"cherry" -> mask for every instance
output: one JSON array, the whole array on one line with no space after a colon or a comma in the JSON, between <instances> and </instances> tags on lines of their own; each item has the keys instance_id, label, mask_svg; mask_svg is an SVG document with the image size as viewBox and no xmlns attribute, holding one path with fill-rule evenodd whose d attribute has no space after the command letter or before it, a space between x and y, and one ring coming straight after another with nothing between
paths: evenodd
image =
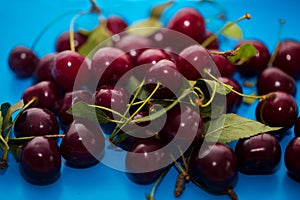
<instances>
[{"instance_id":1,"label":"cherry","mask_svg":"<svg viewBox=\"0 0 300 200\"><path fill-rule=\"evenodd\" d=\"M55 59L57 54L55 53L51 53L41 58L38 63L35 70L34 75L37 82L44 81L53 81L54 79L52 75L52 69L54 65Z\"/></svg>"},{"instance_id":2,"label":"cherry","mask_svg":"<svg viewBox=\"0 0 300 200\"><path fill-rule=\"evenodd\" d=\"M145 75L145 78L146 88L149 93L153 92L158 82L162 84L161 85L158 90L157 90L153 96L153 98L158 98L162 99L164 98L168 98L175 94L178 94L180 87L181 89L182 83L182 77L177 68L177 67L174 62L164 59L158 62L149 68Z\"/></svg>"},{"instance_id":3,"label":"cherry","mask_svg":"<svg viewBox=\"0 0 300 200\"><path fill-rule=\"evenodd\" d=\"M61 52L67 50L71 50L70 43L70 33L69 31L65 31L59 36L56 42L56 50L57 52ZM77 50L86 42L87 38L88 37L80 33L76 32L74 32L74 43L75 51L79 51Z\"/></svg>"},{"instance_id":4,"label":"cherry","mask_svg":"<svg viewBox=\"0 0 300 200\"><path fill-rule=\"evenodd\" d=\"M218 143L214 144L207 143L203 144L200 150L196 149L192 152L189 163L189 173L194 180L202 186L210 191L218 193L224 193L229 189L233 188L236 182L238 175L238 165L236 156L233 150L225 144L216 142Z\"/></svg>"},{"instance_id":5,"label":"cherry","mask_svg":"<svg viewBox=\"0 0 300 200\"><path fill-rule=\"evenodd\" d=\"M21 150L20 159L20 171L22 176L29 182L33 184L41 185L45 185L50 184L57 180L60 176L61 164L61 158L58 146L54 140L40 136L38 136L25 143Z\"/></svg>"},{"instance_id":6,"label":"cherry","mask_svg":"<svg viewBox=\"0 0 300 200\"><path fill-rule=\"evenodd\" d=\"M203 120L198 111L191 107L186 105L181 106L177 106L173 108L167 112L167 119L165 124L161 131L160 130L159 137L163 140L169 142L176 137L175 141L176 145L180 145L184 146L189 145L199 144L202 142L204 135L203 124Z\"/></svg>"},{"instance_id":7,"label":"cherry","mask_svg":"<svg viewBox=\"0 0 300 200\"><path fill-rule=\"evenodd\" d=\"M230 93L226 95L226 112L228 113L232 113L236 112L239 106L241 105L242 101L242 97L239 95L233 92L230 92ZM240 93L242 93L242 87L235 79L227 77L219 77L218 79L222 82L228 85L232 86L232 88L236 91Z\"/></svg>"},{"instance_id":8,"label":"cherry","mask_svg":"<svg viewBox=\"0 0 300 200\"><path fill-rule=\"evenodd\" d=\"M167 26L168 28L179 32L185 34L190 37L197 41L202 41L205 35L205 21L202 15L196 10L192 8L183 8L177 12L169 22Z\"/></svg>"},{"instance_id":9,"label":"cherry","mask_svg":"<svg viewBox=\"0 0 300 200\"><path fill-rule=\"evenodd\" d=\"M83 79L89 77L89 75L87 74L80 74L80 77L77 77L78 72L80 68L86 69L86 73L88 73L88 66L85 60L85 58L76 52L75 52L67 50L61 52L57 54L52 72L54 79L60 86L62 88L68 91L72 90L73 87L75 82L76 78Z\"/></svg>"},{"instance_id":10,"label":"cherry","mask_svg":"<svg viewBox=\"0 0 300 200\"><path fill-rule=\"evenodd\" d=\"M262 134L258 135L248 138L239 139L236 145L235 150L237 158L239 164L239 168L242 173L249 174L264 174L273 173L276 168L279 164L281 159L281 148L279 143L276 138L272 135L267 133Z\"/></svg>"},{"instance_id":11,"label":"cherry","mask_svg":"<svg viewBox=\"0 0 300 200\"><path fill-rule=\"evenodd\" d=\"M170 159L169 154L162 149L160 150L161 146L157 141L156 143L150 142L142 142L134 147L131 152L127 153L126 158L126 168L128 172L126 172L127 177L132 181L138 184L150 184L156 181L157 179L165 169Z\"/></svg>"},{"instance_id":12,"label":"cherry","mask_svg":"<svg viewBox=\"0 0 300 200\"><path fill-rule=\"evenodd\" d=\"M17 77L22 78L31 77L34 72L39 60L35 53L31 50L23 46L17 46L11 51L9 55L8 62L10 69L15 73Z\"/></svg>"},{"instance_id":13,"label":"cherry","mask_svg":"<svg viewBox=\"0 0 300 200\"><path fill-rule=\"evenodd\" d=\"M214 50L219 49L219 42L217 38L215 39L211 42L211 43L206 46L207 49L211 49ZM200 45L201 44L207 39L213 35L213 33L207 30L206 30L205 34L202 40L199 40Z\"/></svg>"},{"instance_id":14,"label":"cherry","mask_svg":"<svg viewBox=\"0 0 300 200\"><path fill-rule=\"evenodd\" d=\"M271 57L269 52L265 44L260 41L256 40L245 40L240 42L235 46L235 50L236 49L242 45L245 44L252 44L257 50L257 54L253 57L251 58L247 61L240 65L236 66L236 70L242 75L247 77L256 76L262 72L265 68L267 68L270 57Z\"/></svg>"},{"instance_id":15,"label":"cherry","mask_svg":"<svg viewBox=\"0 0 300 200\"><path fill-rule=\"evenodd\" d=\"M219 71L221 76L224 77L232 77L235 71L235 66L228 60L224 57L225 56L215 54L211 54L214 61Z\"/></svg>"},{"instance_id":16,"label":"cherry","mask_svg":"<svg viewBox=\"0 0 300 200\"><path fill-rule=\"evenodd\" d=\"M44 81L37 83L29 87L24 91L22 95L22 99L23 99L25 104L27 103L35 97L38 99L30 106L36 107L45 108L46 108L56 113L58 112L60 105L59 106L59 101L63 94L60 87L54 82L52 81Z\"/></svg>"},{"instance_id":17,"label":"cherry","mask_svg":"<svg viewBox=\"0 0 300 200\"><path fill-rule=\"evenodd\" d=\"M117 83L120 78L127 72L131 69L132 65L132 63L130 57L123 51L117 48L111 47L103 47L105 48L100 48L94 55L92 59L92 65L91 63L92 70L96 76L99 80L99 85L112 84L113 84Z\"/></svg>"},{"instance_id":18,"label":"cherry","mask_svg":"<svg viewBox=\"0 0 300 200\"><path fill-rule=\"evenodd\" d=\"M21 112L14 125L14 133L15 137L19 137L38 136L42 136L46 135L59 134L59 125L55 115L50 111L47 109L43 108L29 108Z\"/></svg>"},{"instance_id":19,"label":"cherry","mask_svg":"<svg viewBox=\"0 0 300 200\"><path fill-rule=\"evenodd\" d=\"M137 35L127 34L129 35L122 35L119 41L116 41L115 47L116 47L124 51L125 52L131 57L133 65L134 67L136 64L136 60L139 55L146 49L153 47L152 42L151 40L145 37Z\"/></svg>"},{"instance_id":20,"label":"cherry","mask_svg":"<svg viewBox=\"0 0 300 200\"><path fill-rule=\"evenodd\" d=\"M159 61L163 59L169 59L170 61L170 57L167 53L160 49L155 49L151 48L144 51L137 57L137 67L138 65L149 64L155 64Z\"/></svg>"},{"instance_id":21,"label":"cherry","mask_svg":"<svg viewBox=\"0 0 300 200\"><path fill-rule=\"evenodd\" d=\"M300 136L300 117L298 117L295 122L294 127L294 133L296 137Z\"/></svg>"},{"instance_id":22,"label":"cherry","mask_svg":"<svg viewBox=\"0 0 300 200\"><path fill-rule=\"evenodd\" d=\"M300 181L300 161L299 157L300 149L300 137L295 137L289 142L285 150L284 158L285 166L286 166L288 175L294 179L298 181Z\"/></svg>"},{"instance_id":23,"label":"cherry","mask_svg":"<svg viewBox=\"0 0 300 200\"><path fill-rule=\"evenodd\" d=\"M74 91L65 93L64 97L60 100L60 109L58 114L60 121L63 125L68 125L73 122L73 116L67 112L76 102L80 102L81 101L90 104L94 103L93 99L93 95L90 91L86 90L76 90Z\"/></svg>"},{"instance_id":24,"label":"cherry","mask_svg":"<svg viewBox=\"0 0 300 200\"><path fill-rule=\"evenodd\" d=\"M107 18L106 25L109 31L113 34L118 34L122 32L126 29L127 25L125 21L121 18L117 16L112 16Z\"/></svg>"},{"instance_id":25,"label":"cherry","mask_svg":"<svg viewBox=\"0 0 300 200\"><path fill-rule=\"evenodd\" d=\"M286 92L292 95L295 95L296 91L296 83L293 77L292 77L280 69L275 67L269 67L262 71L262 72L259 76L257 82L257 90L259 95L262 95L267 94L271 92L280 91Z\"/></svg>"},{"instance_id":26,"label":"cherry","mask_svg":"<svg viewBox=\"0 0 300 200\"><path fill-rule=\"evenodd\" d=\"M298 79L300 78L300 72L299 67L300 59L298 55L300 54L300 44L298 41L290 40L284 40L279 43L278 50L276 57L273 63L273 65L279 68L295 78Z\"/></svg>"},{"instance_id":27,"label":"cherry","mask_svg":"<svg viewBox=\"0 0 300 200\"><path fill-rule=\"evenodd\" d=\"M272 127L282 127L289 128L294 125L296 118L297 120L298 112L298 108L296 103L292 96L284 92L279 91L270 93L266 99L259 102L256 108L256 116L257 120L268 125Z\"/></svg>"},{"instance_id":28,"label":"cherry","mask_svg":"<svg viewBox=\"0 0 300 200\"><path fill-rule=\"evenodd\" d=\"M104 137L100 128L96 124L86 121L73 121L67 128L64 133L65 135L60 145L60 150L62 157L66 160L69 165L73 167L82 168L89 167L96 164L100 161L102 156L103 156L105 143L104 142Z\"/></svg>"},{"instance_id":29,"label":"cherry","mask_svg":"<svg viewBox=\"0 0 300 200\"><path fill-rule=\"evenodd\" d=\"M95 105L96 105L112 109L122 114L123 114L127 107L128 100L127 99L127 95L124 89L106 85L101 87L94 93ZM112 119L117 118L119 118L112 113L107 111L103 111L107 114L107 116L111 118Z\"/></svg>"},{"instance_id":30,"label":"cherry","mask_svg":"<svg viewBox=\"0 0 300 200\"><path fill-rule=\"evenodd\" d=\"M178 66L179 70L187 79L192 80L196 80L201 78L205 78L206 76L203 70L206 69L211 73L214 75L217 75L217 69L214 64L213 66L212 64L213 62L211 56L206 49L199 45L193 45L186 48L181 52L180 53L178 59L177 58L176 65Z\"/></svg>"}]
</instances>

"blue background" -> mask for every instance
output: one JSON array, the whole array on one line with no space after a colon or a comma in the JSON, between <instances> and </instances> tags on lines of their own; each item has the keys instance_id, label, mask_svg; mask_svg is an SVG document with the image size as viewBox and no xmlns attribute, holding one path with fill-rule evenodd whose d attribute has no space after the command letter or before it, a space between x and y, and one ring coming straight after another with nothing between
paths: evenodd
<instances>
[{"instance_id":1,"label":"blue background","mask_svg":"<svg viewBox=\"0 0 300 200\"><path fill-rule=\"evenodd\" d=\"M9 168L0 175L0 199L24 199L28 200L43 199L73 200L80 199L121 199L126 200L145 199L145 192L151 193L151 186L140 186L129 181L124 173L113 170L101 164L87 169L74 169L66 166L62 166L62 175L58 181L48 186L35 186L26 182L19 173L18 164L9 156ZM0 87L0 102L17 102L25 88L32 84L32 79L16 79L8 67L7 60L10 50L17 45L23 45L30 47L40 31L56 17L70 10L78 11L89 9L89 4L87 0L20 0L6 1L2 0L0 8ZM239 24L242 28L245 39L258 39L263 41L272 53L277 40L279 19L282 18L286 20L280 39L291 38L300 40L299 14L300 2L296 0L274 1L264 0L259 1L251 0L220 0L219 3L226 9L228 18L232 21L248 12L252 15L251 21L244 21ZM282 161L277 172L271 175L251 176L240 174L235 190L240 199L298 199L300 192L300 184L290 179L286 174L286 169ZM147 17L152 6L163 1L159 0L147 1L131 1L97 0L98 4L102 9L105 16L113 14L122 16L130 23ZM54 44L58 35L69 28L69 22L73 15L69 15L62 20L55 24L42 38L35 49L39 57L54 51ZM161 184L156 194L156 199L174 199L173 190L177 173L173 168L167 175ZM190 199L230 199L225 195L214 195L201 190L191 183L188 184L184 193L179 199L185 200ZM179 1L162 16L163 23L167 21L179 7L186 5L193 5L197 3L190 1ZM251 105L242 105L238 112L242 116L254 119L255 104ZM287 143L293 136L292 129L290 134L280 141L283 153ZM209 16L209 8L200 6L200 12L205 16ZM232 41L224 41L223 50L232 48ZM90 28L95 24L91 20L89 24L84 24L85 28ZM253 89L245 88L245 93L251 93ZM299 90L296 97L298 103L300 100ZM244 80L236 75L241 84ZM298 90L300 87L300 83L298 82ZM216 28L210 25L212 29Z\"/></svg>"}]
</instances>

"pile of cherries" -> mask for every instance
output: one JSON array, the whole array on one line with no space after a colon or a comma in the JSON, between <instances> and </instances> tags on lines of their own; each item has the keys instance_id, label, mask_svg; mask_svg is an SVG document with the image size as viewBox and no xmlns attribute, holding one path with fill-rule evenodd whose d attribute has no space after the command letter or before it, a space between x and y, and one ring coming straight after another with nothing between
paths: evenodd
<instances>
[{"instance_id":1,"label":"pile of cherries","mask_svg":"<svg viewBox=\"0 0 300 200\"><path fill-rule=\"evenodd\" d=\"M300 56L300 43L292 40L280 41L275 53L274 61L270 64L271 54L263 42L255 40L242 40L234 49L246 43L252 44L257 50L257 54L248 60L238 64L230 62L225 56L211 53L218 51L220 41L216 38L205 49L200 45L213 34L207 30L203 16L195 8L181 8L170 20L165 28L157 31L149 36L144 36L127 33L123 34L127 27L126 21L119 17L109 17L104 24L114 38L112 46L99 48L89 59L78 53L80 47L87 42L89 36L74 31L74 51L70 50L70 32L62 33L57 39L55 52L39 59L32 50L22 46L15 47L9 54L9 66L18 78L34 77L35 83L23 92L22 98L26 104L34 98L38 99L21 113L14 124L14 138L36 136L24 143L20 153L20 170L23 177L28 181L35 184L50 184L59 178L62 160L71 167L84 168L92 166L100 162L105 150L105 140L111 133L104 130L103 126L85 119L74 117L67 112L75 103L80 101L107 108L104 113L111 119L120 120L120 116L115 115L110 109L122 113L126 112L130 99L135 98L124 86L126 82L119 84L125 74L139 65L146 66L134 76L141 81L145 81L143 88L154 100L175 99L177 95L173 91L181 91L184 86L181 74L188 80L197 80L205 77L204 69L208 68L209 72L222 82L232 86L235 91L242 93L242 85L232 76L237 73L244 77L257 77L257 92L261 98L256 108L256 116L257 120L271 127L285 127L279 131L261 134L248 138L238 139L234 150L226 144L217 142L216 144L203 143L205 135L204 124L208 119L202 115L194 105L188 104L175 106L166 113L165 120L157 119L130 124L120 131L118 135L127 136L121 141L115 140L114 144L119 148L134 153L144 153L142 158L135 157L136 154L129 154L126 158L127 176L132 181L141 184L154 183L169 166L146 172L134 173L152 168L170 160L170 153L164 150L150 156L144 154L156 151L167 145L176 137L179 142L190 142L191 146L175 164L183 166L187 159L189 164L178 171L187 174L175 184L178 190L182 190L189 179L211 192L231 194L237 180L238 172L249 174L265 174L274 173L280 162L282 151L279 139L294 125L295 138L290 141L284 153L285 166L289 175L295 180L300 181L300 118L298 118L298 108L294 98L296 91L296 80L300 79ZM136 104L130 107L129 113L132 120L148 116L156 110L149 100L141 109L138 102L144 99L136 99ZM226 95L226 113L236 112L243 98L234 91ZM177 31L194 40L195 44L188 44L170 36L168 30ZM208 57L213 60L217 69L210 68L203 57ZM202 143L209 151L204 157L200 156L199 149ZM74 83L83 87L74 89ZM179 129L184 135L176 136ZM62 132L62 140L56 138ZM219 69L219 74L213 70ZM122 130L129 130L130 134ZM165 44L174 44L171 47ZM179 53L174 53L175 48Z\"/></svg>"}]
</instances>

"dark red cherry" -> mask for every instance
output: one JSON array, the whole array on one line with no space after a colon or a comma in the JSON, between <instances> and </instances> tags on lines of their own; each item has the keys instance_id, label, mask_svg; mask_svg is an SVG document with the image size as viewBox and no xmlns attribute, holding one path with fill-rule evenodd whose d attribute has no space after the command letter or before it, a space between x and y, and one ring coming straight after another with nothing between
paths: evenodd
<instances>
[{"instance_id":1,"label":"dark red cherry","mask_svg":"<svg viewBox=\"0 0 300 200\"><path fill-rule=\"evenodd\" d=\"M59 125L55 115L50 111L48 109L36 108L29 108L21 112L14 125L14 133L15 137L41 136L48 135L59 134Z\"/></svg>"},{"instance_id":2,"label":"dark red cherry","mask_svg":"<svg viewBox=\"0 0 300 200\"><path fill-rule=\"evenodd\" d=\"M57 54L52 72L54 79L60 86L62 88L68 91L72 90L73 87L76 79L80 80L83 79L88 79L89 76L88 71L88 65L84 57L77 53L72 51L67 50L61 52ZM84 71L84 68L86 73L81 73L79 77L77 77L78 71ZM80 70L81 66L83 68ZM83 80L79 82L84 82Z\"/></svg>"},{"instance_id":3,"label":"dark red cherry","mask_svg":"<svg viewBox=\"0 0 300 200\"><path fill-rule=\"evenodd\" d=\"M269 67L262 71L262 72L259 76L257 82L257 90L259 95L262 95L270 93L270 92L281 91L288 93L292 95L295 95L296 91L296 83L293 77L289 75L280 69L275 67Z\"/></svg>"},{"instance_id":4,"label":"dark red cherry","mask_svg":"<svg viewBox=\"0 0 300 200\"><path fill-rule=\"evenodd\" d=\"M238 165L236 157L234 151L225 144L221 143L209 144L211 143L206 143L202 145L199 152L199 148L194 150L190 158L189 165L189 172L191 176L194 180L205 188L212 192L220 193L224 193L229 189L234 187L238 176Z\"/></svg>"},{"instance_id":5,"label":"dark red cherry","mask_svg":"<svg viewBox=\"0 0 300 200\"><path fill-rule=\"evenodd\" d=\"M109 31L113 34L118 34L122 32L126 29L127 25L125 21L121 18L117 16L112 16L107 18L106 25Z\"/></svg>"},{"instance_id":6,"label":"dark red cherry","mask_svg":"<svg viewBox=\"0 0 300 200\"><path fill-rule=\"evenodd\" d=\"M206 69L212 74L217 76L217 67L215 66L211 56L206 49L199 45L193 45L186 48L180 53L176 62L176 64L179 70L187 79L192 80L196 80L202 78L209 77L204 73L204 69Z\"/></svg>"},{"instance_id":7,"label":"dark red cherry","mask_svg":"<svg viewBox=\"0 0 300 200\"><path fill-rule=\"evenodd\" d=\"M284 159L285 165L287 169L287 172L290 176L291 177L298 181L300 181L300 160L299 156L300 152L300 137L295 137L289 142L285 150Z\"/></svg>"},{"instance_id":8,"label":"dark red cherry","mask_svg":"<svg viewBox=\"0 0 300 200\"><path fill-rule=\"evenodd\" d=\"M159 137L163 140L168 142L172 141L176 145L182 146L182 149L184 146L186 150L189 146L197 144L197 145L201 144L202 140L204 136L203 124L203 120L198 111L192 107L185 105L177 106L173 108L167 112L167 119L163 128L159 133Z\"/></svg>"},{"instance_id":9,"label":"dark red cherry","mask_svg":"<svg viewBox=\"0 0 300 200\"><path fill-rule=\"evenodd\" d=\"M290 40L284 40L279 43L278 50L275 60L274 59L273 65L279 68L287 73L297 79L300 79L300 69L299 67L300 59L298 55L300 54L300 44L298 41Z\"/></svg>"},{"instance_id":10,"label":"dark red cherry","mask_svg":"<svg viewBox=\"0 0 300 200\"><path fill-rule=\"evenodd\" d=\"M164 149L160 149L161 145L159 143L147 142L142 142L133 148L132 151L127 153L126 158L126 167L127 171L126 174L129 179L134 182L138 184L150 184L156 181L157 179L165 169L165 168L170 162L170 157L169 153L165 152Z\"/></svg>"},{"instance_id":11,"label":"dark red cherry","mask_svg":"<svg viewBox=\"0 0 300 200\"><path fill-rule=\"evenodd\" d=\"M20 159L20 171L25 180L33 184L40 185L45 185L50 184L57 180L60 176L61 164L61 158L60 154L59 149L55 141L55 140L47 138L40 136L38 136L29 141L25 143L21 150Z\"/></svg>"},{"instance_id":12,"label":"dark red cherry","mask_svg":"<svg viewBox=\"0 0 300 200\"><path fill-rule=\"evenodd\" d=\"M127 34L129 35L122 35L119 41L116 41L115 47L116 47L122 50L128 54L131 57L133 65L135 66L137 57L146 49L151 48L153 47L152 42L151 40L145 37L137 35Z\"/></svg>"},{"instance_id":13,"label":"dark red cherry","mask_svg":"<svg viewBox=\"0 0 300 200\"><path fill-rule=\"evenodd\" d=\"M281 158L281 148L279 143L273 135L266 133L263 134L257 135L252 137L243 139L239 139L235 147L235 151L239 165L239 168L242 173L251 174L266 174L273 173L276 169L280 162Z\"/></svg>"},{"instance_id":14,"label":"dark red cherry","mask_svg":"<svg viewBox=\"0 0 300 200\"><path fill-rule=\"evenodd\" d=\"M130 57L123 51L117 48L111 47L103 47L105 48L100 48L94 55L92 59L92 65L91 63L92 70L99 81L99 85L113 84L117 83L122 76L132 68L132 63Z\"/></svg>"},{"instance_id":15,"label":"dark red cherry","mask_svg":"<svg viewBox=\"0 0 300 200\"><path fill-rule=\"evenodd\" d=\"M240 42L236 45L235 49L239 47L244 44L251 44L256 48L257 52L255 56L251 58L247 61L240 65L236 66L236 70L244 76L248 76L248 77L252 76L256 76L260 74L265 68L267 68L270 57L271 57L269 51L265 45L265 44L260 41L256 40L247 40Z\"/></svg>"},{"instance_id":16,"label":"dark red cherry","mask_svg":"<svg viewBox=\"0 0 300 200\"><path fill-rule=\"evenodd\" d=\"M73 121L67 128L64 133L65 135L60 145L60 151L62 156L67 162L70 166L75 167L82 168L89 167L101 161L101 157L103 156L105 143L104 141L104 137L101 130L99 126L91 122L85 121Z\"/></svg>"},{"instance_id":17,"label":"dark red cherry","mask_svg":"<svg viewBox=\"0 0 300 200\"><path fill-rule=\"evenodd\" d=\"M149 93L153 92L158 82L162 85L158 88L158 89L153 96L155 98L166 98L170 97L175 94L179 94L178 93L182 85L183 79L182 81L183 78L179 72L175 63L169 60L163 59L158 62L154 65L149 68L145 75L145 80L146 88Z\"/></svg>"},{"instance_id":18,"label":"dark red cherry","mask_svg":"<svg viewBox=\"0 0 300 200\"><path fill-rule=\"evenodd\" d=\"M70 43L70 32L68 31L64 32L58 37L58 38L56 42L56 50L57 52L61 52L67 50L71 50ZM86 42L87 38L88 37L80 33L76 32L74 32L74 45L75 51L79 51L77 50Z\"/></svg>"},{"instance_id":19,"label":"dark red cherry","mask_svg":"<svg viewBox=\"0 0 300 200\"><path fill-rule=\"evenodd\" d=\"M205 21L203 17L198 11L193 8L183 8L177 12L169 22L167 26L168 28L179 32L185 34L190 37L197 41L202 41L205 35Z\"/></svg>"},{"instance_id":20,"label":"dark red cherry","mask_svg":"<svg viewBox=\"0 0 300 200\"><path fill-rule=\"evenodd\" d=\"M273 92L268 94L268 98L259 102L256 108L256 116L257 120L270 126L275 127L282 127L289 128L294 125L296 118L297 120L298 112L298 107L293 97L285 92L277 91L278 92Z\"/></svg>"},{"instance_id":21,"label":"dark red cherry","mask_svg":"<svg viewBox=\"0 0 300 200\"><path fill-rule=\"evenodd\" d=\"M159 61L163 59L170 59L169 55L167 53L160 49L152 49L152 48L144 51L138 56L137 61L137 67L138 65L149 64L155 64Z\"/></svg>"},{"instance_id":22,"label":"dark red cherry","mask_svg":"<svg viewBox=\"0 0 300 200\"><path fill-rule=\"evenodd\" d=\"M39 60L35 53L31 50L23 46L17 46L11 51L9 55L8 62L10 69L15 73L17 77L24 78L29 77L33 74L35 70Z\"/></svg>"},{"instance_id":23,"label":"dark red cherry","mask_svg":"<svg viewBox=\"0 0 300 200\"><path fill-rule=\"evenodd\" d=\"M300 136L300 117L298 117L295 122L294 127L294 133L296 137Z\"/></svg>"},{"instance_id":24,"label":"dark red cherry","mask_svg":"<svg viewBox=\"0 0 300 200\"><path fill-rule=\"evenodd\" d=\"M37 82L44 81L53 81L54 79L52 75L52 69L54 65L56 55L58 55L55 53L51 53L41 58L38 63L35 70L34 75Z\"/></svg>"},{"instance_id":25,"label":"dark red cherry","mask_svg":"<svg viewBox=\"0 0 300 200\"><path fill-rule=\"evenodd\" d=\"M124 89L111 86L101 86L94 94L95 104L99 106L100 106L112 109L122 114L124 113L127 108L128 99L127 95ZM118 118L120 118L119 117L111 112L105 111L105 112L111 119Z\"/></svg>"},{"instance_id":26,"label":"dark red cherry","mask_svg":"<svg viewBox=\"0 0 300 200\"><path fill-rule=\"evenodd\" d=\"M60 109L58 114L60 121L63 125L69 125L73 120L73 116L66 112L77 102L84 102L89 104L93 104L94 103L93 99L93 95L90 91L86 90L76 90L74 91L65 93L64 97L60 100Z\"/></svg>"},{"instance_id":27,"label":"dark red cherry","mask_svg":"<svg viewBox=\"0 0 300 200\"><path fill-rule=\"evenodd\" d=\"M227 113L231 113L236 112L240 105L241 105L242 101L242 97L239 95L233 92L230 92L230 93L226 95L226 111ZM242 93L242 87L235 79L227 77L219 77L218 79L222 82L228 85L232 86L232 88L236 91L240 93Z\"/></svg>"},{"instance_id":28,"label":"dark red cherry","mask_svg":"<svg viewBox=\"0 0 300 200\"><path fill-rule=\"evenodd\" d=\"M214 61L218 69L221 76L224 77L230 77L234 74L235 70L235 66L228 60L223 56L222 55L212 54L213 61Z\"/></svg>"},{"instance_id":29,"label":"dark red cherry","mask_svg":"<svg viewBox=\"0 0 300 200\"><path fill-rule=\"evenodd\" d=\"M59 101L63 95L63 93L61 89L55 82L51 81L42 81L38 83L29 87L24 91L22 95L22 99L23 99L25 104L27 103L35 97L37 98L36 101L30 106L42 108L46 108L56 113L58 112L60 105L59 106Z\"/></svg>"}]
</instances>

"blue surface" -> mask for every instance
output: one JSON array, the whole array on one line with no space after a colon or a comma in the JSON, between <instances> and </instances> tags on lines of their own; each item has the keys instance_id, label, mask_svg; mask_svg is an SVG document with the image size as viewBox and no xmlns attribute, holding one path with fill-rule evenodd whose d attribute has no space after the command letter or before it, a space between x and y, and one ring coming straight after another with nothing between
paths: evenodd
<instances>
[{"instance_id":1,"label":"blue surface","mask_svg":"<svg viewBox=\"0 0 300 200\"><path fill-rule=\"evenodd\" d=\"M9 167L0 177L0 199L14 200L19 199L29 200L42 199L74 200L91 199L117 199L128 200L145 199L145 192L150 192L152 186L140 186L129 181L123 172L113 170L101 164L87 169L74 169L66 166L62 166L62 175L58 181L48 186L35 186L26 182L19 173L18 164L9 156ZM15 46L21 44L30 47L41 30L56 17L70 10L85 10L90 7L87 0L45 0L41 1L35 0L16 0L12 1L1 1L0 14L0 71L1 77L0 92L0 102L9 102L13 103L19 100L24 89L32 83L30 79L17 80L8 68L7 61L9 51ZM293 38L300 41L299 12L300 4L299 0L274 1L264 0L259 1L247 0L242 1L236 0L219 0L220 4L227 10L227 14L230 20L234 20L247 12L251 13L252 17L251 21L244 21L240 23L246 39L259 39L265 42L272 53L276 43L279 22L280 18L286 19L281 38ZM286 170L283 161L277 172L271 175L251 176L240 174L235 190L241 200L249 199L298 199L300 188L300 184L290 179L286 174ZM127 1L97 0L106 16L113 14L123 16L130 23L136 20L147 17L150 8L157 3L165 1L154 0L150 2L142 1ZM35 50L40 57L54 50L54 42L59 33L69 28L70 15L65 18L48 31L43 37ZM173 192L174 184L177 173L173 168L167 175L161 184L156 194L156 199L174 199ZM184 193L179 199L183 200L192 199L230 199L225 195L212 195L189 183ZM254 119L254 109L256 104L250 105L242 105L238 112L242 116ZM166 21L173 15L175 10L184 4L191 5L195 3L191 1L178 3L171 9L167 10L162 19ZM292 137L292 133L280 141L283 152L287 143ZM230 42L221 48L232 48ZM204 7L202 12L205 16L209 16ZM300 102L300 91L295 98ZM245 89L245 93L251 93L251 89ZM298 81L298 91L300 86ZM244 80L239 79L240 83Z\"/></svg>"}]
</instances>

